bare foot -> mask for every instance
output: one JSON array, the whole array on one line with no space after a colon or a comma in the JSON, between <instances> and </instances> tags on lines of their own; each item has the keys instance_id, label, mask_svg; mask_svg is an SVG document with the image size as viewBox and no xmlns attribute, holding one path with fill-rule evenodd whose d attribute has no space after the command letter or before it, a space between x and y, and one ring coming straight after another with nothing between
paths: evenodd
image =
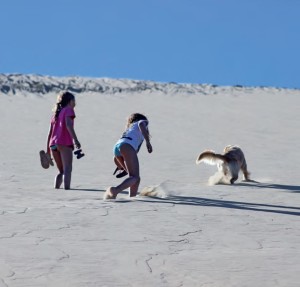
<instances>
[{"instance_id":1,"label":"bare foot","mask_svg":"<svg viewBox=\"0 0 300 287\"><path fill-rule=\"evenodd\" d=\"M118 193L117 188L115 187L109 187L104 194L103 197L104 200L109 199L116 199L116 197Z\"/></svg>"},{"instance_id":2,"label":"bare foot","mask_svg":"<svg viewBox=\"0 0 300 287\"><path fill-rule=\"evenodd\" d=\"M59 189L62 183L63 179L63 174L59 173L55 178L55 182L54 187L55 189Z\"/></svg>"}]
</instances>

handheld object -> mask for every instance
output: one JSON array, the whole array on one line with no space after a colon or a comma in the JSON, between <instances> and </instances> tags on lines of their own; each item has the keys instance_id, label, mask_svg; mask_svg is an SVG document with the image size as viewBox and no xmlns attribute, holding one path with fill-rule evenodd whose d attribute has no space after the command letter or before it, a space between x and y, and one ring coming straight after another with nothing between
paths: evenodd
<instances>
[{"instance_id":1,"label":"handheld object","mask_svg":"<svg viewBox=\"0 0 300 287\"><path fill-rule=\"evenodd\" d=\"M82 154L82 149L79 149L75 151L74 154L75 156L76 154L77 159L79 159L83 157L84 156L86 155L83 153Z\"/></svg>"}]
</instances>

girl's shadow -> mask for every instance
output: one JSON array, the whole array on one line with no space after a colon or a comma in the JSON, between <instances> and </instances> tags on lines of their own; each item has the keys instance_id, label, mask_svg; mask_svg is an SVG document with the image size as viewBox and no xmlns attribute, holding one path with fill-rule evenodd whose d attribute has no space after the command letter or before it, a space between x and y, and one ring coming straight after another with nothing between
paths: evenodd
<instances>
[{"instance_id":1,"label":"girl's shadow","mask_svg":"<svg viewBox=\"0 0 300 287\"><path fill-rule=\"evenodd\" d=\"M105 192L105 190L103 189L91 189L87 188L89 189L81 188L71 188L71 190L80 191L95 192Z\"/></svg>"},{"instance_id":2,"label":"girl's shadow","mask_svg":"<svg viewBox=\"0 0 300 287\"><path fill-rule=\"evenodd\" d=\"M86 188L71 188L71 190L79 191L94 192L101 192L103 193L107 190L104 189L100 189ZM120 192L120 194L127 194L129 193L125 191L121 191L123 192Z\"/></svg>"}]
</instances>

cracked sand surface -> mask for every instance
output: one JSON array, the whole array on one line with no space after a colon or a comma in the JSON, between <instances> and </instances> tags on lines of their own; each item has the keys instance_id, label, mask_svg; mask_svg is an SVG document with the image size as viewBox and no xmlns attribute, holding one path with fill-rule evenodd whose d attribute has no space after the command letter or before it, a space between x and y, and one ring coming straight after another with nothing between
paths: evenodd
<instances>
[{"instance_id":1,"label":"cracked sand surface","mask_svg":"<svg viewBox=\"0 0 300 287\"><path fill-rule=\"evenodd\" d=\"M40 167L38 152L43 146L51 112L56 96L52 94L41 97L20 95L0 97L0 107L3 117L10 125L0 125L0 134L10 137L9 150L7 142L0 141L3 162L0 177L0 287L39 287L43 286L64 287L131 287L174 286L233 287L299 287L300 277L300 187L298 182L300 172L294 152L300 150L298 133L300 118L299 114L300 96L298 91L250 90L232 95L229 88L223 90L220 86L218 94L208 95L161 95L155 94L107 96L96 94L78 95L76 130L81 137L86 157L74 162L72 181L73 191L52 190L52 183L56 172L54 168L45 171ZM141 187L160 185L162 198L140 197L130 201L124 193L115 201L102 201L102 195L107 186L120 182L111 175L114 168L111 151L115 138L123 128L128 110L144 111L149 116L154 152L148 156L143 146L139 154L141 169ZM253 178L262 183L258 184L238 182L235 186L207 186L207 180L216 170L193 164L197 154L205 148L221 149L224 144L239 144L243 147ZM290 151L286 149L284 159L273 156L292 143L295 147ZM21 130L17 138L13 138L15 129ZM32 133L35 139L25 136ZM112 106L116 113L112 118ZM233 121L238 116L239 122Z\"/></svg>"}]
</instances>

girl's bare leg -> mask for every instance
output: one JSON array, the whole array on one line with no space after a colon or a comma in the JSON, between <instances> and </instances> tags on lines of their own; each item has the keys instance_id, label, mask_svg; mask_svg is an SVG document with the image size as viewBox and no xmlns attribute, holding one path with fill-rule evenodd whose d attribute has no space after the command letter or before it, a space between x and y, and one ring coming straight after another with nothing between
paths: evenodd
<instances>
[{"instance_id":1,"label":"girl's bare leg","mask_svg":"<svg viewBox=\"0 0 300 287\"><path fill-rule=\"evenodd\" d=\"M58 145L58 149L61 155L62 163L63 167L63 171L64 177L63 176L64 184L64 188L67 189L65 190L70 189L71 177L72 169L72 165L73 157L72 148L66 146Z\"/></svg>"},{"instance_id":2,"label":"girl's bare leg","mask_svg":"<svg viewBox=\"0 0 300 287\"><path fill-rule=\"evenodd\" d=\"M126 166L124 160L122 156L115 156L114 159L114 161L117 167L122 170L122 169L125 170L126 170Z\"/></svg>"},{"instance_id":3,"label":"girl's bare leg","mask_svg":"<svg viewBox=\"0 0 300 287\"><path fill-rule=\"evenodd\" d=\"M110 198L114 198L118 195L117 194L129 187L130 187L130 197L133 197L137 195L137 192L140 181L139 170L139 163L136 151L128 144L124 144L120 147L120 151L124 160L126 166L126 170L127 170L129 174L129 178L125 179L121 184L115 187L111 187L108 189L111 195Z\"/></svg>"},{"instance_id":4,"label":"girl's bare leg","mask_svg":"<svg viewBox=\"0 0 300 287\"><path fill-rule=\"evenodd\" d=\"M54 187L57 189L59 189L62 183L63 179L63 166L61 156L59 151L57 150L52 150L52 154L59 172L55 178Z\"/></svg>"}]
</instances>

